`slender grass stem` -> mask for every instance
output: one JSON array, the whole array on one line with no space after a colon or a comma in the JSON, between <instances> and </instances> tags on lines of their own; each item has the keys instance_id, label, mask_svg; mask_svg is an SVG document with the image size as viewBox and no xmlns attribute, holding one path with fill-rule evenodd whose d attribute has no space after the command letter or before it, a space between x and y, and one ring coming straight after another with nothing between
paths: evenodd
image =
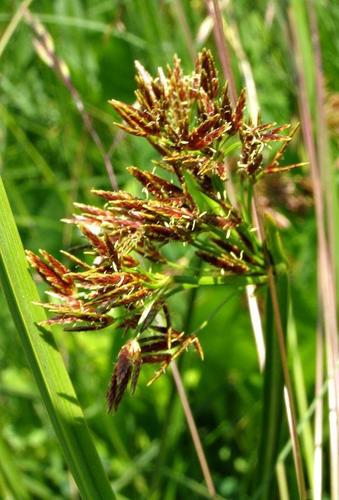
<instances>
[{"instance_id":1,"label":"slender grass stem","mask_svg":"<svg viewBox=\"0 0 339 500\"><path fill-rule=\"evenodd\" d=\"M315 90L316 112L316 121L317 135L316 139L317 149L317 160L322 178L323 195L325 199L327 230L330 252L332 271L336 270L334 261L335 255L335 225L334 218L336 213L333 192L333 183L330 153L329 154L328 131L325 109L325 89L322 58L318 26L316 15L313 2L306 0L306 6L309 14L311 35L311 41L313 49L315 64Z\"/></svg>"},{"instance_id":2,"label":"slender grass stem","mask_svg":"<svg viewBox=\"0 0 339 500\"><path fill-rule=\"evenodd\" d=\"M288 484L286 474L285 464L283 462L279 462L276 467L279 491L280 499L283 500L289 500L290 496L289 497Z\"/></svg>"},{"instance_id":3,"label":"slender grass stem","mask_svg":"<svg viewBox=\"0 0 339 500\"><path fill-rule=\"evenodd\" d=\"M319 312L323 315L326 346L327 368L329 383L329 414L330 436L331 473L331 496L333 500L339 498L339 441L338 424L339 402L339 389L338 344L334 274L331 267L331 254L326 236L325 221L325 210L320 169L317 159L317 154L312 129L312 118L310 106L308 99L299 38L294 13L290 9L289 14L289 22L296 61L296 68L299 90L298 95L302 129L305 145L309 159L311 176L314 192L314 198L317 227L318 251L318 275L321 303L321 308Z\"/></svg>"},{"instance_id":4,"label":"slender grass stem","mask_svg":"<svg viewBox=\"0 0 339 500\"><path fill-rule=\"evenodd\" d=\"M338 247L338 236L335 230L335 220L337 220L338 210L338 202L335 200L333 188L336 184L333 177L329 147L328 131L325 113L325 90L321 49L320 44L320 39L316 14L314 4L308 0L306 3L310 21L311 39L314 55L315 63L315 89L316 111L317 139L317 159L322 178L323 194L325 200L327 229L330 265L334 283L333 288L334 295L337 291L339 271L338 258L336 250ZM314 468L314 500L320 500L322 497L322 481L323 463L322 465L323 445L323 400L318 398L315 413L315 434L314 441L315 445ZM316 350L316 386L315 391L316 397L319 392L322 385L323 373L323 327L320 321L317 329ZM339 409L337 409L336 421L338 426ZM321 297L319 297L319 303L321 303ZM338 305L338 296L336 300ZM337 399L339 394L337 390Z\"/></svg>"},{"instance_id":5,"label":"slender grass stem","mask_svg":"<svg viewBox=\"0 0 339 500\"><path fill-rule=\"evenodd\" d=\"M24 0L20 5L16 12L10 21L7 27L3 33L0 39L0 59L8 43L25 14L26 9L28 8L32 1L33 0Z\"/></svg>"},{"instance_id":6,"label":"slender grass stem","mask_svg":"<svg viewBox=\"0 0 339 500\"><path fill-rule=\"evenodd\" d=\"M206 0L206 7L209 14L213 20L213 28L215 39L216 44L218 51L223 71L225 77L228 82L230 94L231 101L233 105L236 103L237 98L237 94L236 87L231 65L231 60L224 36L222 16L220 8L219 0Z\"/></svg>"},{"instance_id":7,"label":"slender grass stem","mask_svg":"<svg viewBox=\"0 0 339 500\"><path fill-rule=\"evenodd\" d=\"M201 442L187 396L179 369L177 364L174 360L171 364L172 368L172 373L174 381L174 386L171 391L168 401L166 414L167 416L162 437L162 441L160 445L159 463L159 471L164 466L167 453L168 440L169 434L169 427L174 410L175 400L175 391L177 391L186 419L192 438L194 446L208 490L212 497L215 496L215 490L204 451L203 450ZM189 289L186 313L183 328L185 332L189 331L197 292L197 288ZM200 260L199 267L197 271L200 275ZM156 487L159 487L159 482L157 481ZM156 473L155 477L159 477Z\"/></svg>"},{"instance_id":8,"label":"slender grass stem","mask_svg":"<svg viewBox=\"0 0 339 500\"><path fill-rule=\"evenodd\" d=\"M319 390L318 396L314 398L308 407L303 419L298 422L297 430L299 435L303 429L306 422L310 420L315 413L317 403L319 399L323 399L328 391L328 378L323 383ZM292 448L291 438L290 437L288 441L283 447L279 454L278 461L284 461L290 452Z\"/></svg>"},{"instance_id":9,"label":"slender grass stem","mask_svg":"<svg viewBox=\"0 0 339 500\"><path fill-rule=\"evenodd\" d=\"M172 361L171 365L172 369L172 373L185 415L192 439L196 452L206 484L208 490L212 498L216 496L216 492L210 471L197 428L190 406L188 400L176 362Z\"/></svg>"},{"instance_id":10,"label":"slender grass stem","mask_svg":"<svg viewBox=\"0 0 339 500\"><path fill-rule=\"evenodd\" d=\"M282 430L282 419L283 407L281 395L283 390L283 377L279 354L279 349L276 335L274 335L274 325L272 301L268 290L266 290L265 327L266 361L263 373L263 407L261 417L261 425L260 440L256 470L256 476L252 490L252 495L254 499L269 500L276 495L276 489L273 482L279 450L279 446Z\"/></svg>"},{"instance_id":11,"label":"slender grass stem","mask_svg":"<svg viewBox=\"0 0 339 500\"><path fill-rule=\"evenodd\" d=\"M86 110L82 99L78 91L74 85L63 61L59 59L53 48L52 40L46 29L42 27L41 23L37 21L28 9L26 9L24 15L27 23L31 28L38 42L38 46L40 51L49 62L49 63L64 85L68 90L76 107L82 118L85 128L91 137L102 157L112 187L115 191L117 188L117 180L109 156L104 147L100 137L94 127L90 116Z\"/></svg>"}]
</instances>

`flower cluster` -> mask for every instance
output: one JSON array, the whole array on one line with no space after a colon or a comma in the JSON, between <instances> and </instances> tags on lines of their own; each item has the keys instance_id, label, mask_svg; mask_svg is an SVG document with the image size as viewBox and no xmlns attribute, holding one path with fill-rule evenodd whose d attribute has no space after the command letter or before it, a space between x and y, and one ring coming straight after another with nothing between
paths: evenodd
<instances>
[{"instance_id":1,"label":"flower cluster","mask_svg":"<svg viewBox=\"0 0 339 500\"><path fill-rule=\"evenodd\" d=\"M164 371L171 361L192 345L202 358L203 354L197 337L173 328L166 298L179 289L178 283L185 282L187 271L169 261L165 249L172 241L190 247L205 264L206 277L224 282L235 277L242 277L243 282L264 282L266 275L262 247L243 210L231 203L225 190L225 181L230 174L226 159L231 152L238 151L237 166L242 182L254 183L264 174L278 171L281 157L294 132L282 134L288 127L269 124L254 125L244 117L245 92L241 93L235 108L231 106L226 85L220 89L216 67L210 52L204 49L198 56L193 74L184 76L178 58L165 74L161 68L155 79L137 62L137 104L132 106L112 100L111 104L125 121L118 126L133 135L145 137L161 156L155 163L155 168L165 170L165 177L130 166L129 172L141 183L146 196L136 197L124 191L111 192L93 189L94 194L104 200L103 207L76 204L78 212L64 222L75 224L87 242L73 252L61 252L70 261L69 268L45 251L39 256L27 251L29 261L51 288L52 301L42 305L54 314L46 323L63 325L66 331L97 330L112 325L123 327L132 334L118 354L107 396L109 409L117 408L129 383L133 392L143 364L159 364L152 381ZM282 142L272 160L265 157L265 146L272 142Z\"/></svg>"}]
</instances>

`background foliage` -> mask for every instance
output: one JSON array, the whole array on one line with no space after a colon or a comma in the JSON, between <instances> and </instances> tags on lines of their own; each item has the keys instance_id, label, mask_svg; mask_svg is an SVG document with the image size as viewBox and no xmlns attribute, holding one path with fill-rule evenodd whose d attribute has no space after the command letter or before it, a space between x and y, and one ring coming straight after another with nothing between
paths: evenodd
<instances>
[{"instance_id":1,"label":"background foliage","mask_svg":"<svg viewBox=\"0 0 339 500\"><path fill-rule=\"evenodd\" d=\"M93 203L89 188L110 189L101 155L85 127L69 91L55 73L35 52L31 27L22 19L0 58L0 169L24 246L34 251L41 247L56 255L58 251L80 240L71 226L58 222L71 213L73 202ZM200 0L124 0L118 1L42 0L29 6L52 35L56 55L67 63L74 86L78 91L111 160L119 187L136 194L139 187L125 169L131 164L149 170L154 153L142 139L123 135L113 124L114 114L107 102L110 97L132 103L134 99L134 60L139 59L150 72L172 60L174 52L178 54L187 70L191 70L193 53L206 44L216 53L204 2ZM172 379L169 374L147 388L145 383L152 371L142 375L135 397L127 397L116 415L106 415L105 394L114 359L123 341L109 328L99 332L74 334L57 331L57 340L109 478L122 498L172 499L208 497ZM191 297L182 294L174 303L176 324L192 332L211 316L199 336L206 355L203 363L193 354L187 352L183 364L183 377L218 493L225 498L246 498L245 492L252 481L259 439L262 383L245 298L226 289L206 289ZM29 369L3 294L0 288L0 399L3 410L0 416L0 497L26 498L12 487L3 463L30 498L77 498L77 490L69 472ZM293 122L298 120L296 76L287 29L289 2L241 0L227 3L227 11L253 73L264 121ZM281 210L288 220L282 235L290 263L293 299L299 345L309 404L314 400L315 359L315 332L317 323L316 246L316 226L312 207L293 214L282 205ZM338 140L338 122L334 119L338 104L338 40L335 35L339 20L339 9L335 2L320 0L315 3L319 26L326 88L327 112L334 158ZM5 29L21 3L4 0L1 4L0 31ZM304 161L304 147L300 134L289 149L289 162ZM244 85L236 54L231 50L238 91ZM293 464L289 456L286 471L292 483L291 499L293 495ZM223 306L214 316L214 310L223 302Z\"/></svg>"}]
</instances>

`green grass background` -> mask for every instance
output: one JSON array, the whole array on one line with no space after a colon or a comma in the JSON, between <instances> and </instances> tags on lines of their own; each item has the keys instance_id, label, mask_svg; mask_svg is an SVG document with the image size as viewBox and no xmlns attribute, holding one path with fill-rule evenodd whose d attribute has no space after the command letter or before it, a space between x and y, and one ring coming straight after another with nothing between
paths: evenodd
<instances>
[{"instance_id":1,"label":"green grass background","mask_svg":"<svg viewBox=\"0 0 339 500\"><path fill-rule=\"evenodd\" d=\"M53 254L80 240L72 228L58 221L72 213L72 202L93 203L90 188L110 189L109 182L101 156L85 128L68 91L52 70L37 56L32 43L32 30L22 21L10 39L0 60L0 170L24 246L34 251L43 247ZM81 96L106 149L111 151L111 159L120 188L133 192L139 189L125 168L131 164L148 169L155 154L142 139L118 134L112 122L117 118L106 102L110 97L132 103L134 99L134 60L138 58L151 72L171 61L174 52L180 56L186 70L192 69L191 50L207 45L217 54L212 33L201 41L206 25L205 3L198 0L187 1L125 0L118 1L43 0L32 2L31 8L52 35L57 55L68 65L73 83ZM109 328L95 333L56 333L57 341L109 478L121 498L165 500L203 497L207 495L179 401L173 394L173 382L169 373L150 387L145 386L152 371L145 369L134 397L127 396L116 415L106 415L105 394L114 359L124 340ZM193 308L184 294L174 304L174 320L180 328L186 319L190 332L199 327L230 294L229 300L200 334L206 360L202 363L194 353L186 353L183 365L183 377L218 493L226 499L248 498L245 493L253 480L259 440L262 383L245 298L242 294L231 295L230 289L209 289L197 292ZM3 294L0 287L0 461L9 467L16 483L22 485L29 498L77 498L77 491L31 374ZM296 79L286 25L289 2L240 0L230 2L231 19L237 26L241 42L254 74L263 120L280 122L298 121ZM314 399L316 305L316 227L312 208L302 215L291 215L281 207L291 223L282 235L289 262L298 338L309 403ZM335 2L315 1L320 31L326 89L329 97L338 91L339 58L336 31L339 21L339 7ZM0 7L0 33L4 30L20 3L3 0ZM12 489L0 464L0 496L6 498L25 498ZM288 160L304 161L304 149L300 134L289 149ZM291 482L291 498L295 498L293 463L289 456L286 463L287 476ZM244 85L236 58L232 52L238 91ZM335 159L339 132L331 128L332 153ZM183 28L179 8L187 21L187 33ZM325 491L329 487L325 469Z\"/></svg>"}]
</instances>

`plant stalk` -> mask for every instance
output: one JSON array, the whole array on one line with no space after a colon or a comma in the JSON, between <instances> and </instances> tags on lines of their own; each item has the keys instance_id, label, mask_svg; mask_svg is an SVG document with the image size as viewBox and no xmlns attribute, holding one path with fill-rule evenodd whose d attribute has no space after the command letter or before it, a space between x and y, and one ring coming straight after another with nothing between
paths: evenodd
<instances>
[{"instance_id":1,"label":"plant stalk","mask_svg":"<svg viewBox=\"0 0 339 500\"><path fill-rule=\"evenodd\" d=\"M207 488L212 498L215 498L216 492L209 467L207 461L202 445L195 421L192 413L184 387L176 362L172 361L171 365L172 369L172 372L176 387L180 398L187 422L191 435L192 439L196 452L201 468Z\"/></svg>"}]
</instances>

